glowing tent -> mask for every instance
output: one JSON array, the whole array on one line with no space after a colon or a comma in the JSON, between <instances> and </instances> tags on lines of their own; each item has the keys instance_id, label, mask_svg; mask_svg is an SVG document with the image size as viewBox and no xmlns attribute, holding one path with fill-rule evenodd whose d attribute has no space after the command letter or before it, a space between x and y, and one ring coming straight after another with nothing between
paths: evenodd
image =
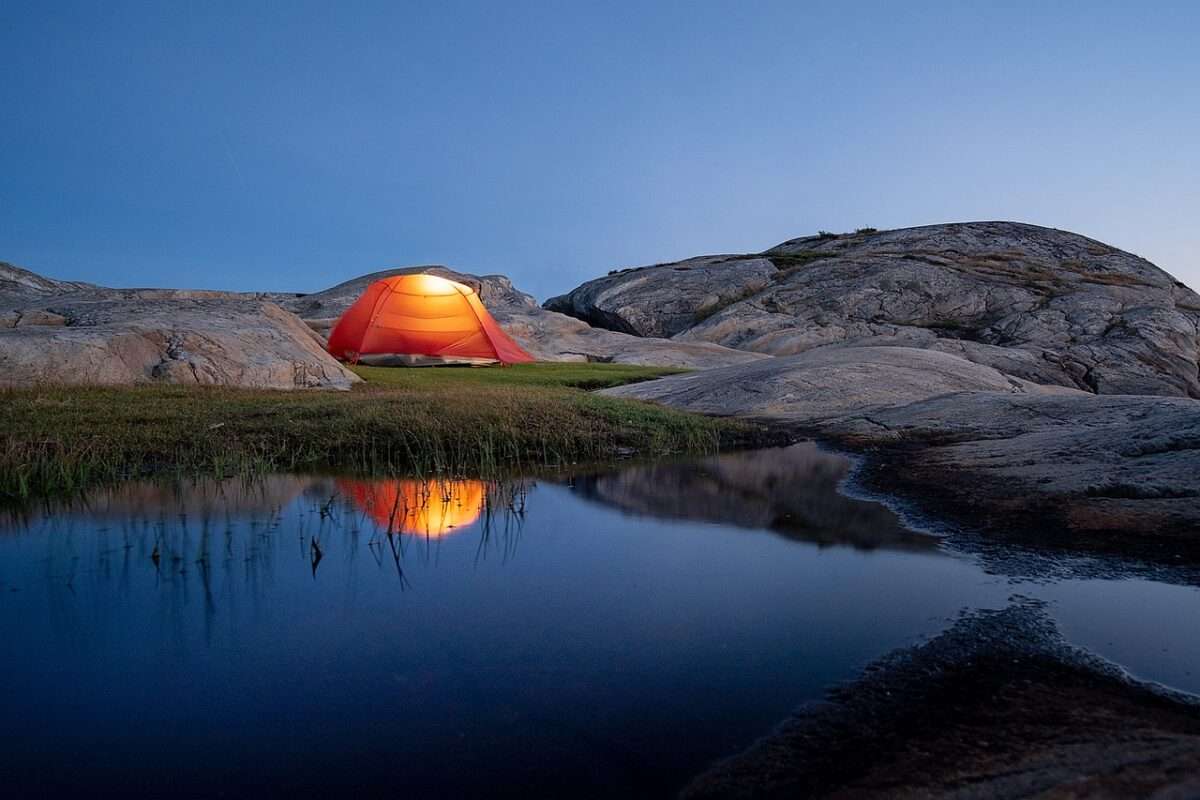
<instances>
[{"instance_id":1,"label":"glowing tent","mask_svg":"<svg viewBox=\"0 0 1200 800\"><path fill-rule=\"evenodd\" d=\"M372 365L403 365L519 363L535 360L500 328L470 287L432 274L395 275L372 283L353 305L340 317L330 333L327 350L341 360Z\"/></svg>"},{"instance_id":2,"label":"glowing tent","mask_svg":"<svg viewBox=\"0 0 1200 800\"><path fill-rule=\"evenodd\" d=\"M420 480L412 479L366 480L338 479L339 488L380 527L392 532L400 532L435 538L441 537L476 521L482 512L486 501L486 485L480 480Z\"/></svg>"}]
</instances>

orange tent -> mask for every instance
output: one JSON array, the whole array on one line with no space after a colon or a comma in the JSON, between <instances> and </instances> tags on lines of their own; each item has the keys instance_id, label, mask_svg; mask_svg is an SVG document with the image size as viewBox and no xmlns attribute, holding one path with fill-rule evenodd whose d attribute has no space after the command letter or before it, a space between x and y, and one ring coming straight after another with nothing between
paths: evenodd
<instances>
[{"instance_id":1,"label":"orange tent","mask_svg":"<svg viewBox=\"0 0 1200 800\"><path fill-rule=\"evenodd\" d=\"M372 480L338 479L339 488L380 527L392 532L400 532L435 538L439 538L476 521L482 513L486 500L486 485L480 480L428 480L406 479Z\"/></svg>"},{"instance_id":2,"label":"orange tent","mask_svg":"<svg viewBox=\"0 0 1200 800\"><path fill-rule=\"evenodd\" d=\"M360 297L339 319L330 333L327 350L338 359L371 365L427 365L443 363L476 364L533 362L533 358L502 330L470 287L434 275L412 274L389 277L372 283Z\"/></svg>"}]
</instances>

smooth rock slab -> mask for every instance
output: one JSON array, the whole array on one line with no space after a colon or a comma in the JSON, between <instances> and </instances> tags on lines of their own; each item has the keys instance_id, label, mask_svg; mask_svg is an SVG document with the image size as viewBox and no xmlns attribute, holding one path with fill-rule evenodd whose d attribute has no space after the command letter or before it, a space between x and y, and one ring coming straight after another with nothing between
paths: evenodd
<instances>
[{"instance_id":1,"label":"smooth rock slab","mask_svg":"<svg viewBox=\"0 0 1200 800\"><path fill-rule=\"evenodd\" d=\"M1200 400L1162 397L969 393L938 397L899 407L850 414L820 423L821 435L849 444L908 452L903 470L875 473L881 486L900 486L914 492L935 489L939 498L978 523L993 524L1043 544L1086 547L1121 552L1136 548L1167 561L1200 559ZM1132 530L1152 535L1153 539L1134 542L1122 536ZM1061 531L1059 542L1050 540L1054 531ZM1088 534L1085 540L1076 540L1075 534Z\"/></svg>"},{"instance_id":2,"label":"smooth rock slab","mask_svg":"<svg viewBox=\"0 0 1200 800\"><path fill-rule=\"evenodd\" d=\"M1021 393L1076 392L1066 388L1041 386L946 353L902 347L829 347L793 356L779 357L744 365L675 376L604 390L605 395L655 401L680 409L711 414L761 417L807 422L838 415L853 410L872 409L906 404L941 394L975 390Z\"/></svg>"}]
</instances>

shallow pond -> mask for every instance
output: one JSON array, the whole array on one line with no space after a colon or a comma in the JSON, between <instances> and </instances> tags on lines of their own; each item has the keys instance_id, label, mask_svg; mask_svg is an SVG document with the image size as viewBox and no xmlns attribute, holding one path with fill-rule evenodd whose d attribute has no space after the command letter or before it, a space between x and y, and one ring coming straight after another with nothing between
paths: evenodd
<instances>
[{"instance_id":1,"label":"shallow pond","mask_svg":"<svg viewBox=\"0 0 1200 800\"><path fill-rule=\"evenodd\" d=\"M838 493L848 461L804 445L652 466L633 466L566 480L493 483L274 476L249 484L239 481L124 485L67 505L26 509L0 519L0 628L5 634L0 782L18 795L44 789L190 795L397 794L456 797L520 792L527 795L668 796L708 763L744 747L833 682L851 679L868 660L943 630L964 607L1003 607L1014 593L1047 599L1067 636L1143 676L1187 691L1200 691L1199 589L1140 580L1025 581L987 571L976 558L950 552L934 537L906 529L885 506Z\"/></svg>"}]
</instances>

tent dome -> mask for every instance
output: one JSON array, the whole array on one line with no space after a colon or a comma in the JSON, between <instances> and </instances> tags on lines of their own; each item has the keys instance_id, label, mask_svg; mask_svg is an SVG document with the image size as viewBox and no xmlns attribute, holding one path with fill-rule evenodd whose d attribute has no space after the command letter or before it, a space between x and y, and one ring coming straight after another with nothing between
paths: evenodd
<instances>
[{"instance_id":1,"label":"tent dome","mask_svg":"<svg viewBox=\"0 0 1200 800\"><path fill-rule=\"evenodd\" d=\"M327 348L332 355L343 360L371 365L426 365L444 363L476 364L533 362L533 358L502 330L469 286L426 273L388 277L372 283L339 319L331 331Z\"/></svg>"}]
</instances>

